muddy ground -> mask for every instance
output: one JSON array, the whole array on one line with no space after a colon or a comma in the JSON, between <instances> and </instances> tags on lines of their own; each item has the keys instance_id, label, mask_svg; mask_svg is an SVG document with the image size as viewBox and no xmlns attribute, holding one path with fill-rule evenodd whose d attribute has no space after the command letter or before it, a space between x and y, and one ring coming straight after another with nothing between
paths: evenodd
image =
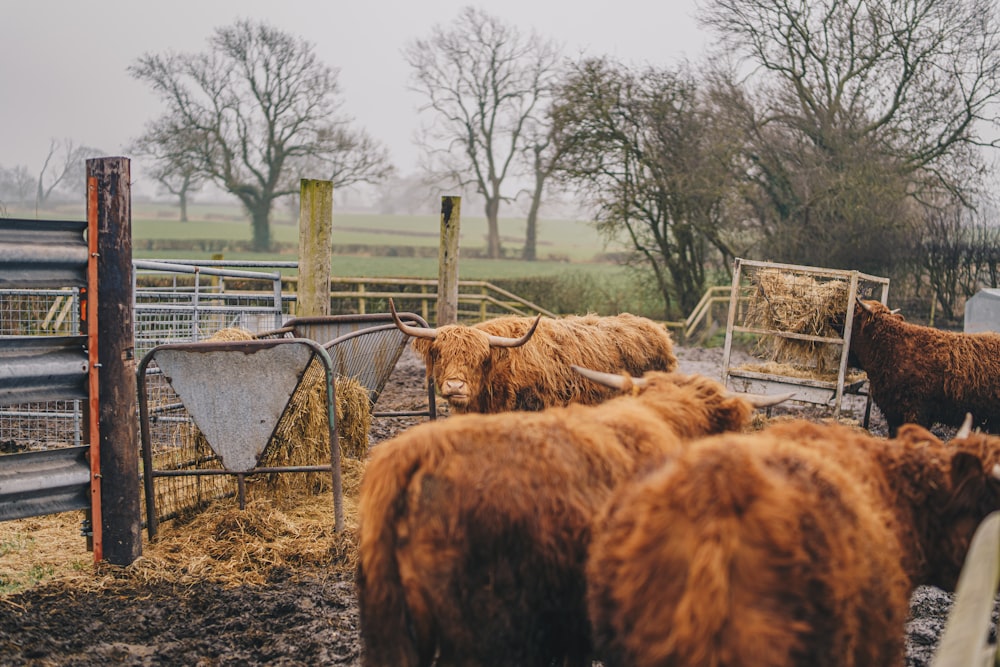
<instances>
[{"instance_id":1,"label":"muddy ground","mask_svg":"<svg viewBox=\"0 0 1000 667\"><path fill-rule=\"evenodd\" d=\"M351 573L306 565L298 569L277 568L266 585L233 587L211 584L136 583L135 577L104 584L98 589L79 587L73 579L52 582L0 599L0 665L166 665L189 666L240 665L360 665L358 614ZM919 588L911 602L912 618L907 628L907 666L928 666L952 597L936 588ZM376 407L382 410L419 408L425 400L422 363L408 351L395 369ZM681 370L719 377L722 351L716 349L680 348ZM376 444L420 419L375 419L370 439ZM875 410L871 429L884 435L886 428ZM804 416L827 416L800 406L787 409L804 412Z\"/></svg>"}]
</instances>

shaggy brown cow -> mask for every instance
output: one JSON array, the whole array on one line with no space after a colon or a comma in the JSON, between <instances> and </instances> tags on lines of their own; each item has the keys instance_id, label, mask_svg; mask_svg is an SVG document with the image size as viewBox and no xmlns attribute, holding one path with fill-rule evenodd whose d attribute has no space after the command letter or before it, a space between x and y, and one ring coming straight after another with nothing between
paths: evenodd
<instances>
[{"instance_id":1,"label":"shaggy brown cow","mask_svg":"<svg viewBox=\"0 0 1000 667\"><path fill-rule=\"evenodd\" d=\"M588 404L599 403L615 394L606 388L589 382L569 369L572 364L610 373L624 372L637 377L650 370L673 371L678 366L670 335L664 326L646 318L625 313L616 316L602 317L594 315L554 318L500 317L470 326L448 325L433 329L411 327L397 320L397 327L414 337L413 347L421 356L439 391L454 412L494 413L515 410L535 410L577 402ZM391 299L389 308L396 315Z\"/></svg>"},{"instance_id":2,"label":"shaggy brown cow","mask_svg":"<svg viewBox=\"0 0 1000 667\"><path fill-rule=\"evenodd\" d=\"M754 435L724 435L699 440L657 470L620 486L596 522L587 569L589 607L597 651L607 667L799 665L822 666L902 665L909 597L916 585L929 584L953 591L974 529L989 512L1000 508L1000 481L988 474L1000 458L1000 439L979 434L944 444L921 426L905 425L895 440L876 438L846 426L797 421L774 425Z\"/></svg>"},{"instance_id":3,"label":"shaggy brown cow","mask_svg":"<svg viewBox=\"0 0 1000 667\"><path fill-rule=\"evenodd\" d=\"M592 517L612 489L644 462L680 447L682 442L697 436L742 428L754 409L750 399L729 394L720 383L698 376L649 372L641 390L624 378L628 394L595 406L574 405L529 413L454 416L446 420L421 424L374 448L360 489L359 565L357 575L365 665L400 667L434 664L473 666L499 665L544 666L552 664L589 665L590 643L584 596L583 571Z\"/></svg>"},{"instance_id":4,"label":"shaggy brown cow","mask_svg":"<svg viewBox=\"0 0 1000 667\"><path fill-rule=\"evenodd\" d=\"M994 432L1000 431L1000 335L992 333L969 334L945 331L909 323L879 302L859 300L854 317L850 344L852 359L868 374L872 399L884 415L892 437L903 423L917 423L929 428L935 423L958 426L968 411L975 415L982 429Z\"/></svg>"}]
</instances>

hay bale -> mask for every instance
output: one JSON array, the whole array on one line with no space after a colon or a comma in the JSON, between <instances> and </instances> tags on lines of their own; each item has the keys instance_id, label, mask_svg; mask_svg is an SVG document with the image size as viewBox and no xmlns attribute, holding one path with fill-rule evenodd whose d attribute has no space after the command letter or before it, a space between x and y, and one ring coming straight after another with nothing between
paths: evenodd
<instances>
[{"instance_id":1,"label":"hay bale","mask_svg":"<svg viewBox=\"0 0 1000 667\"><path fill-rule=\"evenodd\" d=\"M838 338L842 335L830 326L830 321L844 321L848 299L848 283L842 280L819 281L808 275L784 272L777 269L761 269L752 276L754 290L749 299L745 321L748 326L767 330L833 338ZM792 339L778 336L768 336L759 341L760 346L772 361L812 367L820 374L825 374L830 367L839 368L841 346L823 342Z\"/></svg>"},{"instance_id":2,"label":"hay bale","mask_svg":"<svg viewBox=\"0 0 1000 667\"><path fill-rule=\"evenodd\" d=\"M205 340L216 342L232 342L255 340L254 334L248 330L237 327L227 327L217 331Z\"/></svg>"}]
</instances>

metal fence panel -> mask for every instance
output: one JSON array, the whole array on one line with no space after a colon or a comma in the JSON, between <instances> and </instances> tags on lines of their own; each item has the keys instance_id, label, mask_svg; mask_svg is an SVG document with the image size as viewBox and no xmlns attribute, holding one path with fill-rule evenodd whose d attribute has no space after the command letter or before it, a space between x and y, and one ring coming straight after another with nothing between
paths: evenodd
<instances>
[{"instance_id":1,"label":"metal fence panel","mask_svg":"<svg viewBox=\"0 0 1000 667\"><path fill-rule=\"evenodd\" d=\"M55 450L23 453L5 456L0 471L0 521L4 521L86 508L90 507L90 467L88 459L89 446L80 446Z\"/></svg>"},{"instance_id":2,"label":"metal fence panel","mask_svg":"<svg viewBox=\"0 0 1000 667\"><path fill-rule=\"evenodd\" d=\"M0 337L0 405L6 406L20 403L52 401L66 399L85 399L87 395L88 361L85 336L32 336Z\"/></svg>"},{"instance_id":3,"label":"metal fence panel","mask_svg":"<svg viewBox=\"0 0 1000 667\"><path fill-rule=\"evenodd\" d=\"M86 286L88 250L84 235L87 228L87 221L28 220L0 218L0 263L5 268L0 275L0 288Z\"/></svg>"}]
</instances>

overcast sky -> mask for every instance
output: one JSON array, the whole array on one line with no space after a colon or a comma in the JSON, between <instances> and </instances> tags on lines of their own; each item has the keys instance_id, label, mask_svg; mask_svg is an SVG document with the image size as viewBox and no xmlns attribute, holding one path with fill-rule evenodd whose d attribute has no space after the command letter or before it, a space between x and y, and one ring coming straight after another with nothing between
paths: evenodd
<instances>
[{"instance_id":1,"label":"overcast sky","mask_svg":"<svg viewBox=\"0 0 1000 667\"><path fill-rule=\"evenodd\" d=\"M72 139L75 143L98 147L108 155L121 155L126 144L141 132L145 123L161 114L165 108L147 85L130 78L125 69L144 53L205 51L211 31L241 18L261 20L313 43L324 62L339 69L345 110L357 124L389 147L393 161L405 175L416 169L417 151L411 140L419 124L417 108L422 98L407 90L409 71L401 50L412 39L426 37L434 25L450 23L469 2L445 0L269 0L172 0L168 2L109 0L88 3L77 0L22 0L5 3L0 30L0 166L26 165L34 175L40 169L51 139ZM479 6L525 32L532 29L562 45L566 54L610 55L630 64L671 65L684 58L697 59L710 42L695 20L696 0L615 0L608 2L533 0L506 0ZM137 181L136 192L152 193ZM142 167L133 163L134 177Z\"/></svg>"}]
</instances>

